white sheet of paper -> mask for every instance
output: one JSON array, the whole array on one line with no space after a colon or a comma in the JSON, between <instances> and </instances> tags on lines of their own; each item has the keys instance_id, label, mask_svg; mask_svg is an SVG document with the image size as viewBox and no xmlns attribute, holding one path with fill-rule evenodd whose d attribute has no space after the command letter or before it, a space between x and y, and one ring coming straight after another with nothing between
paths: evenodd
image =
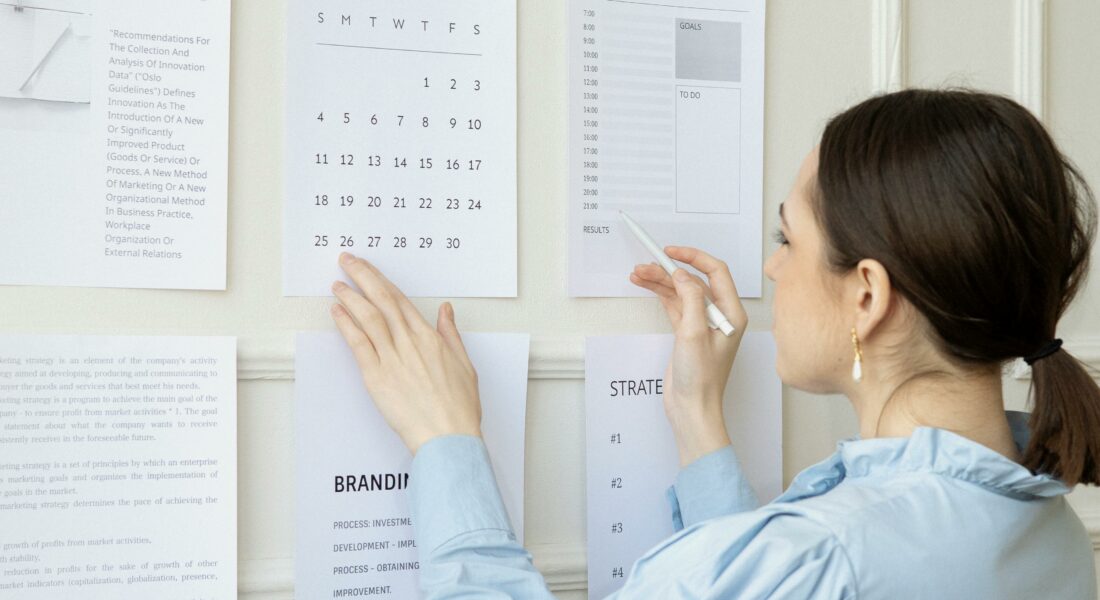
<instances>
[{"instance_id":1,"label":"white sheet of paper","mask_svg":"<svg viewBox=\"0 0 1100 600\"><path fill-rule=\"evenodd\" d=\"M0 222L6 225L0 240L0 284L193 289L225 289L230 0L43 0L27 3L23 10L0 9L0 140Z\"/></svg>"},{"instance_id":2,"label":"white sheet of paper","mask_svg":"<svg viewBox=\"0 0 1100 600\"><path fill-rule=\"evenodd\" d=\"M398 598L419 598L418 561L405 487L412 458L398 436L387 425L364 388L361 374L344 340L336 333L299 333L296 348L296 460L297 477L295 591L298 598L332 598L342 590L373 588L377 593ZM501 493L517 538L523 540L524 443L529 336L525 334L497 334L465 333L462 339L478 372L480 396L483 408L482 431ZM350 474L379 475L383 490L336 492L335 476Z\"/></svg>"},{"instance_id":3,"label":"white sheet of paper","mask_svg":"<svg viewBox=\"0 0 1100 600\"><path fill-rule=\"evenodd\" d=\"M396 0L289 0L287 41L286 192L284 203L284 294L290 296L329 296L331 283L343 275L336 262L340 251L352 251L378 264L408 296L471 297L514 297L517 292L516 155L516 0L488 0L475 3L425 0L412 4Z\"/></svg>"},{"instance_id":4,"label":"white sheet of paper","mask_svg":"<svg viewBox=\"0 0 1100 600\"><path fill-rule=\"evenodd\" d=\"M635 264L654 260L621 223L619 210L629 213L661 245L697 246L728 263L742 297L761 296L764 49L764 0L667 0L661 3L569 0L569 50L570 106L569 287L571 296L645 296L648 292L629 283L628 276Z\"/></svg>"},{"instance_id":5,"label":"white sheet of paper","mask_svg":"<svg viewBox=\"0 0 1100 600\"><path fill-rule=\"evenodd\" d=\"M25 600L67 598L102 599L228 600L237 598L236 359L235 338L55 336L0 335L0 528L2 532L0 597Z\"/></svg>"},{"instance_id":6,"label":"white sheet of paper","mask_svg":"<svg viewBox=\"0 0 1100 600\"><path fill-rule=\"evenodd\" d=\"M670 509L665 490L674 483L679 469L678 451L662 405L663 379L672 350L672 335L635 335L587 338L586 349L587 492L588 588L591 598L602 598L620 587L636 559L673 532ZM741 466L762 503L769 501L782 491L781 432L781 385L775 370L775 345L769 332L747 332L744 336L726 389L724 408L727 427Z\"/></svg>"}]
</instances>

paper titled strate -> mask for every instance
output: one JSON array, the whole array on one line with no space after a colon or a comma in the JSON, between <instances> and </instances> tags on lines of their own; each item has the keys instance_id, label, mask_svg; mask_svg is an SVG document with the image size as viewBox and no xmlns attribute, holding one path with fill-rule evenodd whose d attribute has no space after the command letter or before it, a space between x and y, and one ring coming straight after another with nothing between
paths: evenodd
<instances>
[{"instance_id":1,"label":"paper titled strate","mask_svg":"<svg viewBox=\"0 0 1100 600\"><path fill-rule=\"evenodd\" d=\"M311 333L298 335L296 354L296 418L297 496L295 590L298 598L327 598L375 595L398 598L419 598L419 563L406 492L411 456L397 435L387 425L364 388L361 374L346 343L336 333ZM462 339L478 372L483 434L501 494L518 540L523 540L524 435L529 336L516 334L467 334Z\"/></svg>"},{"instance_id":2,"label":"paper titled strate","mask_svg":"<svg viewBox=\"0 0 1100 600\"><path fill-rule=\"evenodd\" d=\"M49 600L60 598L100 599L229 600L237 598L236 397L235 341L231 338L169 337L29 336L0 336L0 529L4 538L0 554L0 599Z\"/></svg>"},{"instance_id":3,"label":"paper titled strate","mask_svg":"<svg viewBox=\"0 0 1100 600\"><path fill-rule=\"evenodd\" d=\"M5 234L0 237L0 284L199 289L225 289L229 38L230 0L38 0L0 6L0 220Z\"/></svg>"},{"instance_id":4,"label":"paper titled strate","mask_svg":"<svg viewBox=\"0 0 1100 600\"><path fill-rule=\"evenodd\" d=\"M569 0L570 133L570 294L574 296L637 296L649 293L628 283L633 264L652 260L621 223L619 210L627 211L662 245L698 246L728 263L742 297L761 296L762 231L762 161L764 57L764 0L666 0L660 3L601 0Z\"/></svg>"},{"instance_id":5,"label":"paper titled strate","mask_svg":"<svg viewBox=\"0 0 1100 600\"><path fill-rule=\"evenodd\" d=\"M375 263L409 296L515 296L517 283L516 166L516 0L487 0L478 2L370 0L290 0L287 41L286 192L284 211L284 294L291 296L329 296L331 282L341 276L336 259L341 251L351 251Z\"/></svg>"},{"instance_id":6,"label":"paper titled strate","mask_svg":"<svg viewBox=\"0 0 1100 600\"><path fill-rule=\"evenodd\" d=\"M664 376L672 350L672 335L639 335L589 338L586 344L585 388L587 432L587 453L588 589L592 598L602 598L621 587L635 560L674 532L666 492L678 473L678 450L663 407ZM744 335L726 390L724 412L731 440L747 479L763 503L781 493L781 384L775 371L775 344L769 333L749 332Z\"/></svg>"}]
</instances>

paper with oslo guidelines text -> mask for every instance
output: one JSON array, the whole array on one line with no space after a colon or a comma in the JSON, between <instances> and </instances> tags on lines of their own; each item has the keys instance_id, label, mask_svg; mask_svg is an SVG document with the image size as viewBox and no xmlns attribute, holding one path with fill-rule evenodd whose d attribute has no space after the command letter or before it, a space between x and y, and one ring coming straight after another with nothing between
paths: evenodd
<instances>
[{"instance_id":1,"label":"paper with oslo guidelines text","mask_svg":"<svg viewBox=\"0 0 1100 600\"><path fill-rule=\"evenodd\" d=\"M296 348L296 461L297 479L295 587L297 598L370 597L419 598L419 553L433 550L416 546L407 495L412 457L397 434L386 423L364 387L362 376L350 350L338 333L299 333ZM482 411L482 432L502 498L518 542L523 542L524 443L529 335L466 333L461 336L477 373ZM439 498L439 502L453 503L462 499Z\"/></svg>"},{"instance_id":2,"label":"paper with oslo guidelines text","mask_svg":"<svg viewBox=\"0 0 1100 600\"><path fill-rule=\"evenodd\" d=\"M663 0L659 2L609 0L569 0L569 288L571 296L644 296L650 293L629 283L628 276L635 264L654 260L622 224L618 211L626 211L661 245L696 246L728 263L742 297L761 296L764 43L765 0Z\"/></svg>"},{"instance_id":3,"label":"paper with oslo guidelines text","mask_svg":"<svg viewBox=\"0 0 1100 600\"><path fill-rule=\"evenodd\" d=\"M189 289L225 289L226 258L229 50L230 0L39 0L0 4L0 225L0 284Z\"/></svg>"}]
</instances>

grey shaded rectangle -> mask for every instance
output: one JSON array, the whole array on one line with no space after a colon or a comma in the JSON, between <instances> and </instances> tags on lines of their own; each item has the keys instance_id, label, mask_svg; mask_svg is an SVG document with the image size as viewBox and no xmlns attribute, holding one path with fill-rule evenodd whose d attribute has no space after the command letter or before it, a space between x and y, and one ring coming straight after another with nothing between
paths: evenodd
<instances>
[{"instance_id":1,"label":"grey shaded rectangle","mask_svg":"<svg viewBox=\"0 0 1100 600\"><path fill-rule=\"evenodd\" d=\"M681 79L689 79L734 82L741 82L742 34L741 23L736 22L676 19L676 78Z\"/></svg>"}]
</instances>

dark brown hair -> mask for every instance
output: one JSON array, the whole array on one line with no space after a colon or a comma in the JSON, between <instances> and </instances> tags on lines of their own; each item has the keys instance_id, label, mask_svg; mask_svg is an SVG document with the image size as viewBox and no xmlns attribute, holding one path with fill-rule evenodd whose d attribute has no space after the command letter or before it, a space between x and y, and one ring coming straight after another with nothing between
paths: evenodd
<instances>
[{"instance_id":1,"label":"dark brown hair","mask_svg":"<svg viewBox=\"0 0 1100 600\"><path fill-rule=\"evenodd\" d=\"M1085 281L1096 227L1095 199L1077 169L1062 155L1039 121L1025 108L1005 97L968 90L911 90L871 98L830 119L821 139L814 211L824 233L830 267L844 273L866 258L878 260L889 273L893 287L927 318L941 353L970 365L993 365L1036 353L1054 339L1057 322ZM1031 438L1022 463L1032 471L1052 474L1068 483L1100 484L1100 389L1079 361L1062 349L1033 363Z\"/></svg>"}]
</instances>

